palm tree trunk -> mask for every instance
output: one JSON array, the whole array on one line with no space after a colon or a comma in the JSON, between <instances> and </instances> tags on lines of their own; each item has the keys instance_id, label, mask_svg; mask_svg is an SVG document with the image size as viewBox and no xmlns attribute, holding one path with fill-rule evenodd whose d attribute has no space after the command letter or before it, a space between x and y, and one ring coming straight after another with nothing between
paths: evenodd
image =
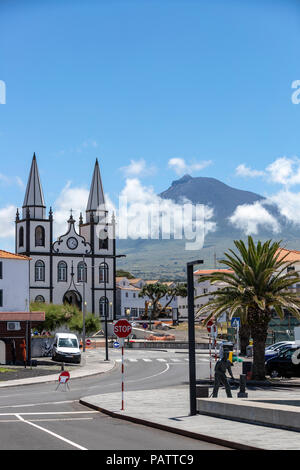
<instances>
[{"instance_id":1,"label":"palm tree trunk","mask_svg":"<svg viewBox=\"0 0 300 470\"><path fill-rule=\"evenodd\" d=\"M255 311L257 312L252 312L252 316L250 324L251 328L251 333L253 340L253 359L252 376L252 380L258 380L262 381L265 380L265 347L266 343L268 326L271 316L270 312L266 311Z\"/></svg>"},{"instance_id":2,"label":"palm tree trunk","mask_svg":"<svg viewBox=\"0 0 300 470\"><path fill-rule=\"evenodd\" d=\"M251 336L251 332L250 328L248 324L241 324L239 331L241 353L241 355L245 356L247 352L246 349L249 344L250 336Z\"/></svg>"}]
</instances>

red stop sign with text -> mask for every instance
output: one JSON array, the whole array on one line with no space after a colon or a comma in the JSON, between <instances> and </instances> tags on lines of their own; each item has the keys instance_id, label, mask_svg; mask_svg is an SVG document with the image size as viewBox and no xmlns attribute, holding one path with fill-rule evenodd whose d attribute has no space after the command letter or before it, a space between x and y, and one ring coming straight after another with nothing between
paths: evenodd
<instances>
[{"instance_id":1,"label":"red stop sign with text","mask_svg":"<svg viewBox=\"0 0 300 470\"><path fill-rule=\"evenodd\" d=\"M127 319L119 319L114 325L114 332L116 336L120 338L124 338L128 336L131 333L132 329L131 325L128 321Z\"/></svg>"},{"instance_id":2,"label":"red stop sign with text","mask_svg":"<svg viewBox=\"0 0 300 470\"><path fill-rule=\"evenodd\" d=\"M209 320L206 325L207 327L207 331L210 333L214 327L214 322L211 320Z\"/></svg>"}]
</instances>

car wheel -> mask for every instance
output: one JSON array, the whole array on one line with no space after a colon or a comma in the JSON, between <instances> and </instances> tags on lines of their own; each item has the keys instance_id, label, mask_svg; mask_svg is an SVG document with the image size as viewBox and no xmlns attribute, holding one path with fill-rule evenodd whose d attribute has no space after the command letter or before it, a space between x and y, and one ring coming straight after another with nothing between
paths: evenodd
<instances>
[{"instance_id":1,"label":"car wheel","mask_svg":"<svg viewBox=\"0 0 300 470\"><path fill-rule=\"evenodd\" d=\"M270 372L270 377L272 378L276 378L280 376L279 372L277 372L279 371L275 369L271 371Z\"/></svg>"}]
</instances>

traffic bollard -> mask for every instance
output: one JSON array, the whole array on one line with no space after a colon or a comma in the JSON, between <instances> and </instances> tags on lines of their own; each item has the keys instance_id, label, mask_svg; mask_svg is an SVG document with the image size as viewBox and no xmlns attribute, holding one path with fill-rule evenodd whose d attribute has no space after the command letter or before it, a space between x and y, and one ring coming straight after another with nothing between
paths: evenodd
<instances>
[{"instance_id":1,"label":"traffic bollard","mask_svg":"<svg viewBox=\"0 0 300 470\"><path fill-rule=\"evenodd\" d=\"M246 376L245 374L241 374L240 377L240 389L237 395L238 398L246 398L248 397L248 393L246 391Z\"/></svg>"}]
</instances>

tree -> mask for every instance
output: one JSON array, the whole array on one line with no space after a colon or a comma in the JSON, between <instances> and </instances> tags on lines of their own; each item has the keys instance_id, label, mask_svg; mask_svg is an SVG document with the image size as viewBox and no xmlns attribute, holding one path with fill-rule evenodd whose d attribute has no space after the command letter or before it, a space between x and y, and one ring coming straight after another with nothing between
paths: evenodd
<instances>
[{"instance_id":1,"label":"tree","mask_svg":"<svg viewBox=\"0 0 300 470\"><path fill-rule=\"evenodd\" d=\"M156 318L159 317L161 311L165 310L169 306L176 296L187 297L187 288L186 284L178 284L172 287L168 286L164 283L157 282L157 283L150 284L144 285L139 294L139 297L147 297L150 299L152 306L152 318ZM165 305L161 305L160 301L164 296L168 296L168 300Z\"/></svg>"},{"instance_id":2,"label":"tree","mask_svg":"<svg viewBox=\"0 0 300 470\"><path fill-rule=\"evenodd\" d=\"M230 317L239 316L242 324L247 325L250 329L253 340L253 365L252 378L258 380L265 380L265 348L268 326L274 311L282 320L286 309L299 319L300 298L296 292L291 292L290 288L300 279L297 271L288 271L288 267L294 263L287 263L285 259L287 255L282 255L280 248L280 242L273 242L269 240L264 243L258 241L256 246L252 237L248 236L248 248L242 240L234 241L238 253L230 250L220 262L230 268L233 272L223 272L219 271L206 276L201 276L199 282L209 281L213 284L222 282L225 286L209 294L214 298L198 309L197 314L207 314L205 323L212 318L216 319L226 311Z\"/></svg>"},{"instance_id":3,"label":"tree","mask_svg":"<svg viewBox=\"0 0 300 470\"><path fill-rule=\"evenodd\" d=\"M49 331L53 331L62 326L68 323L72 317L79 314L80 312L78 308L69 304L60 305L49 303L32 302L30 305L30 311L41 311L45 312L45 321L39 324L36 329L40 332L44 330Z\"/></svg>"},{"instance_id":4,"label":"tree","mask_svg":"<svg viewBox=\"0 0 300 470\"><path fill-rule=\"evenodd\" d=\"M167 296L168 288L165 284L164 284L157 282L158 283L148 284L144 285L139 293L139 297L147 297L150 299L152 306L152 318L154 319L158 317L161 310L159 302L166 294Z\"/></svg>"},{"instance_id":5,"label":"tree","mask_svg":"<svg viewBox=\"0 0 300 470\"><path fill-rule=\"evenodd\" d=\"M86 335L89 335L95 332L100 330L101 326L101 323L99 318L94 316L92 313L87 313L85 316L85 329ZM83 329L83 316L81 312L79 312L79 313L71 318L67 326L71 329L69 330L75 331L79 334L81 334Z\"/></svg>"}]
</instances>

